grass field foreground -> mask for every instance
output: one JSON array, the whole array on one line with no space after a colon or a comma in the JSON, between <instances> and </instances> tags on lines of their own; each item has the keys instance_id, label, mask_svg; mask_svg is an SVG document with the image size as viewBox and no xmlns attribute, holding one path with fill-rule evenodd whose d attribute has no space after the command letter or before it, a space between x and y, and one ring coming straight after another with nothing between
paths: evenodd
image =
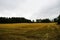
<instances>
[{"instance_id":1,"label":"grass field foreground","mask_svg":"<svg viewBox=\"0 0 60 40\"><path fill-rule=\"evenodd\" d=\"M60 26L55 23L18 23L14 24L0 24L0 40L60 40Z\"/></svg>"}]
</instances>

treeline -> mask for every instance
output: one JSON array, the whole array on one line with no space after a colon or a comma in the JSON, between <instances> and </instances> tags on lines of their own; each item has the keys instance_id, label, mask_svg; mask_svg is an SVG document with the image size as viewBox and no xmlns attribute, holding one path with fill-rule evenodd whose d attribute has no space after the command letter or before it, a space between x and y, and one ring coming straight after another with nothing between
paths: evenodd
<instances>
[{"instance_id":1,"label":"treeline","mask_svg":"<svg viewBox=\"0 0 60 40\"><path fill-rule=\"evenodd\" d=\"M57 22L59 25L60 23L60 14L58 17L53 19L53 21L49 19L36 19L36 21L33 20L32 22L31 20L21 17L13 17L9 18L5 17L0 17L0 23L46 23Z\"/></svg>"},{"instance_id":2,"label":"treeline","mask_svg":"<svg viewBox=\"0 0 60 40\"><path fill-rule=\"evenodd\" d=\"M48 23L55 22L59 24L60 24L60 14L59 16L53 19L54 20L46 19L36 19L36 22L39 23Z\"/></svg>"},{"instance_id":3,"label":"treeline","mask_svg":"<svg viewBox=\"0 0 60 40\"><path fill-rule=\"evenodd\" d=\"M21 17L22 18L18 17L12 17L12 18L0 17L0 23L31 23L31 20L26 19Z\"/></svg>"},{"instance_id":4,"label":"treeline","mask_svg":"<svg viewBox=\"0 0 60 40\"><path fill-rule=\"evenodd\" d=\"M39 23L48 23L53 22L49 19L36 19L36 22Z\"/></svg>"}]
</instances>

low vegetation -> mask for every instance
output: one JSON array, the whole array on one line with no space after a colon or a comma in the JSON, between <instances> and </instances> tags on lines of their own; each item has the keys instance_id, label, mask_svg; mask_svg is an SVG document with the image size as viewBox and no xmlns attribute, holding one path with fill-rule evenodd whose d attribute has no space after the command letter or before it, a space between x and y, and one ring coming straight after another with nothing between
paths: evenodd
<instances>
[{"instance_id":1,"label":"low vegetation","mask_svg":"<svg viewBox=\"0 0 60 40\"><path fill-rule=\"evenodd\" d=\"M57 23L18 23L14 24L0 24L0 40L60 40L60 26L58 25L55 24Z\"/></svg>"}]
</instances>

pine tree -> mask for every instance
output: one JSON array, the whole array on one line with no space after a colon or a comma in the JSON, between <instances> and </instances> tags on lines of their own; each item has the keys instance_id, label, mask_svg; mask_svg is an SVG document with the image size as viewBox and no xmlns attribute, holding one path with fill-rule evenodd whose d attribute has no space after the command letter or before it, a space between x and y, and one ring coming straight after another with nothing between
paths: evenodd
<instances>
[{"instance_id":1,"label":"pine tree","mask_svg":"<svg viewBox=\"0 0 60 40\"><path fill-rule=\"evenodd\" d=\"M58 24L60 24L60 14L58 17Z\"/></svg>"}]
</instances>

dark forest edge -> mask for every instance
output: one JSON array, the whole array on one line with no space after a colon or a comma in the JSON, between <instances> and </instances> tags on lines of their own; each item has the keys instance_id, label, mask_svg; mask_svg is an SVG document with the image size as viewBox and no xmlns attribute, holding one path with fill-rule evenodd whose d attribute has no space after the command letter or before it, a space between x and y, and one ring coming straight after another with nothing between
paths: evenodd
<instances>
[{"instance_id":1,"label":"dark forest edge","mask_svg":"<svg viewBox=\"0 0 60 40\"><path fill-rule=\"evenodd\" d=\"M52 21L49 19L36 19L36 22L34 20L32 21L23 17L13 17L9 18L5 17L0 17L0 24L6 23L49 23L58 22L56 23L60 24L60 14L59 16L53 19L53 21Z\"/></svg>"}]
</instances>

